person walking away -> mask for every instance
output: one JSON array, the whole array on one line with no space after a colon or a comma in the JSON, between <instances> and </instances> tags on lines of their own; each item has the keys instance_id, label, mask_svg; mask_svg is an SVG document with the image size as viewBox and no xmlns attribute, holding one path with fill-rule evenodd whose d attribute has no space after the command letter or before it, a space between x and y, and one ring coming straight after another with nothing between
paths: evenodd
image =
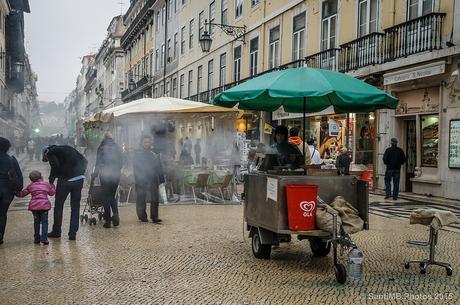
<instances>
[{"instance_id":1,"label":"person walking away","mask_svg":"<svg viewBox=\"0 0 460 305\"><path fill-rule=\"evenodd\" d=\"M201 163L201 139L197 139L194 147L195 153L195 164L200 165Z\"/></svg>"},{"instance_id":2,"label":"person walking away","mask_svg":"<svg viewBox=\"0 0 460 305\"><path fill-rule=\"evenodd\" d=\"M35 141L32 139L30 139L27 144L27 150L29 157L29 161L32 161L34 156L35 150Z\"/></svg>"},{"instance_id":3,"label":"person walking away","mask_svg":"<svg viewBox=\"0 0 460 305\"><path fill-rule=\"evenodd\" d=\"M121 149L114 141L110 133L106 133L103 140L97 150L96 163L94 171L91 178L91 186L95 178L99 176L101 185L102 192L104 197L104 228L110 228L112 222L113 226L118 226L120 221L119 216L117 200L115 196L119 184L123 163L123 159Z\"/></svg>"},{"instance_id":4,"label":"person walking away","mask_svg":"<svg viewBox=\"0 0 460 305\"><path fill-rule=\"evenodd\" d=\"M47 182L43 181L42 174L38 171L33 170L29 175L31 182L27 187L17 194L18 197L25 197L31 193L31 199L29 203L28 210L31 211L34 217L34 243L37 244L42 243L45 245L49 244L47 236L48 232L48 212L51 208L51 203L47 196L55 196L55 186ZM42 228L40 235L40 224Z\"/></svg>"},{"instance_id":5,"label":"person walking away","mask_svg":"<svg viewBox=\"0 0 460 305\"><path fill-rule=\"evenodd\" d=\"M384 154L383 159L384 164L387 166L385 174L385 179L386 195L385 199L389 199L392 195L393 200L398 200L399 190L400 171L401 167L406 161L406 157L402 149L397 146L398 142L396 138L391 138L391 147L387 148ZM393 180L393 195L391 193L391 180Z\"/></svg>"},{"instance_id":6,"label":"person walking away","mask_svg":"<svg viewBox=\"0 0 460 305\"><path fill-rule=\"evenodd\" d=\"M351 160L350 156L349 156L347 148L346 148L342 146L340 148L340 152L336 159L336 166L338 175L349 175L349 171Z\"/></svg>"},{"instance_id":7,"label":"person walking away","mask_svg":"<svg viewBox=\"0 0 460 305\"><path fill-rule=\"evenodd\" d=\"M293 144L296 145L302 154L304 153L304 145L305 147L304 165L310 165L311 163L311 156L309 151L305 143L299 136L299 129L295 127L294 127L289 130L289 136L288 141Z\"/></svg>"},{"instance_id":8,"label":"person walking away","mask_svg":"<svg viewBox=\"0 0 460 305\"><path fill-rule=\"evenodd\" d=\"M309 139L307 142L310 155L311 163L309 164L314 165L320 165L321 163L321 159L319 151L315 148L315 140L313 139Z\"/></svg>"},{"instance_id":9,"label":"person walking away","mask_svg":"<svg viewBox=\"0 0 460 305\"><path fill-rule=\"evenodd\" d=\"M47 236L51 238L57 238L61 237L61 231L64 203L70 193L70 200L71 210L70 223L68 236L69 240L75 240L77 232L79 228L79 216L81 196L81 192L83 185L87 163L88 163L84 156L75 149L66 145L51 145L44 150L43 157L43 162L49 162L51 169L49 179L50 184L54 184L54 181L57 179L54 213L54 221L52 230Z\"/></svg>"},{"instance_id":10,"label":"person walking away","mask_svg":"<svg viewBox=\"0 0 460 305\"><path fill-rule=\"evenodd\" d=\"M158 204L159 206L159 185L165 182L160 160L159 156L152 151L152 140L150 136L145 135L142 137L141 148L135 151L133 162L133 171L135 180L136 194L136 209L138 218L142 222L148 222L146 210L146 198L147 192L149 192L151 201L150 210L150 217L153 223L159 224L162 221L159 217Z\"/></svg>"},{"instance_id":11,"label":"person walking away","mask_svg":"<svg viewBox=\"0 0 460 305\"><path fill-rule=\"evenodd\" d=\"M15 194L19 192L23 187L23 176L16 158L8 155L11 144L7 138L0 137L0 244L3 244L3 240L7 221L7 212Z\"/></svg>"}]
</instances>

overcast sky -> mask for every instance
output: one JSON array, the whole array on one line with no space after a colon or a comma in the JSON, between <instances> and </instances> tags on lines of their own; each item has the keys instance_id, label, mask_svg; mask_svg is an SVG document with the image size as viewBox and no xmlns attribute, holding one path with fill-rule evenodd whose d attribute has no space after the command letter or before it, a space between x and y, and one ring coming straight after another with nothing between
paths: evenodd
<instances>
[{"instance_id":1,"label":"overcast sky","mask_svg":"<svg viewBox=\"0 0 460 305\"><path fill-rule=\"evenodd\" d=\"M37 88L40 100L62 102L67 94L74 89L77 76L81 66L81 57L87 54L96 52L106 35L106 30L113 17L120 15L121 9L120 2L124 2L123 11L127 9L130 0L29 0L31 8L31 13L25 15L25 42L27 51L30 57L32 68L38 75Z\"/></svg>"}]
</instances>

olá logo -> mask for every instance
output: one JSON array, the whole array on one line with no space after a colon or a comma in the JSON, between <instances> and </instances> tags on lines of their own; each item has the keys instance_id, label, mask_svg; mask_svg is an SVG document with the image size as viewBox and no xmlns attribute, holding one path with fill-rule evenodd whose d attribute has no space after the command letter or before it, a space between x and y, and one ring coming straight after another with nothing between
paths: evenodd
<instances>
[{"instance_id":1,"label":"ol\u00e1 logo","mask_svg":"<svg viewBox=\"0 0 460 305\"><path fill-rule=\"evenodd\" d=\"M306 217L310 217L312 216L312 212L315 208L316 204L314 201L301 201L300 204L300 209L304 211L303 216Z\"/></svg>"}]
</instances>

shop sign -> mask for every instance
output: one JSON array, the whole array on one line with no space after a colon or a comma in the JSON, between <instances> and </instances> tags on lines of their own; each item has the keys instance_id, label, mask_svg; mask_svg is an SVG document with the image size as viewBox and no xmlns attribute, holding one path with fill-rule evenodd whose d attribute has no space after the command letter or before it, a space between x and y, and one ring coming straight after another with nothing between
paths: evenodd
<instances>
[{"instance_id":1,"label":"shop sign","mask_svg":"<svg viewBox=\"0 0 460 305\"><path fill-rule=\"evenodd\" d=\"M460 119L450 120L449 133L449 163L448 161L449 168L460 168Z\"/></svg>"},{"instance_id":2,"label":"shop sign","mask_svg":"<svg viewBox=\"0 0 460 305\"><path fill-rule=\"evenodd\" d=\"M328 122L329 126L329 136L335 137L339 136L340 128L340 126L338 122L334 120L330 119L329 120Z\"/></svg>"},{"instance_id":3,"label":"shop sign","mask_svg":"<svg viewBox=\"0 0 460 305\"><path fill-rule=\"evenodd\" d=\"M290 119L301 118L303 117L303 113L289 113L284 111L283 107L280 107L280 108L273 112L272 115L273 120L279 120Z\"/></svg>"},{"instance_id":4,"label":"shop sign","mask_svg":"<svg viewBox=\"0 0 460 305\"><path fill-rule=\"evenodd\" d=\"M267 178L267 199L270 199L276 202L278 199L278 183L277 179L273 178Z\"/></svg>"},{"instance_id":5,"label":"shop sign","mask_svg":"<svg viewBox=\"0 0 460 305\"><path fill-rule=\"evenodd\" d=\"M384 85L388 85L402 82L417 79L423 78L435 75L442 74L445 72L445 62L438 62L429 64L422 67L418 67L392 73L384 74Z\"/></svg>"}]
</instances>

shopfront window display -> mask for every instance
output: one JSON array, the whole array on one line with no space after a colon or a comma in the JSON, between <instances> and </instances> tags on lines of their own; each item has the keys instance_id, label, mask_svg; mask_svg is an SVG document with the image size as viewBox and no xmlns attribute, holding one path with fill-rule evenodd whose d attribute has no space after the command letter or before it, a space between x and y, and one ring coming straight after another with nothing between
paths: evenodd
<instances>
[{"instance_id":1,"label":"shopfront window display","mask_svg":"<svg viewBox=\"0 0 460 305\"><path fill-rule=\"evenodd\" d=\"M422 140L422 166L431 167L437 167L438 163L438 153L439 131L439 115L427 115L421 116Z\"/></svg>"}]
</instances>

